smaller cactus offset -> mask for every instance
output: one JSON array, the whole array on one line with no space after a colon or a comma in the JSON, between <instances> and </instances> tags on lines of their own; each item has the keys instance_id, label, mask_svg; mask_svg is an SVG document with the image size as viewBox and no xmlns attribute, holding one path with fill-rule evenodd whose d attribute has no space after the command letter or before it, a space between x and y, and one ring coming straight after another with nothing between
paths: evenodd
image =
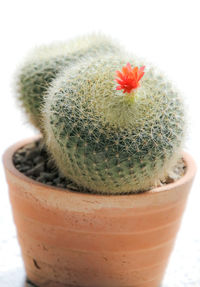
<instances>
[{"instance_id":1,"label":"smaller cactus offset","mask_svg":"<svg viewBox=\"0 0 200 287\"><path fill-rule=\"evenodd\" d=\"M89 57L79 60L73 65L66 67L52 83L46 94L42 115L42 121L47 148L61 173L73 181L83 190L105 194L120 194L144 191L158 185L172 170L181 156L181 149L184 141L185 125L185 116L182 98L171 84L154 67L122 54L108 55Z\"/></svg>"},{"instance_id":2,"label":"smaller cactus offset","mask_svg":"<svg viewBox=\"0 0 200 287\"><path fill-rule=\"evenodd\" d=\"M32 124L41 130L41 108L44 102L43 99L45 93L51 82L63 68L72 65L82 58L82 57L102 55L109 53L114 54L120 52L121 48L116 43L105 36L101 35L89 35L91 36L79 37L65 43L54 44L37 48L29 55L19 71L17 77L17 91L19 100L26 112Z\"/></svg>"}]
</instances>

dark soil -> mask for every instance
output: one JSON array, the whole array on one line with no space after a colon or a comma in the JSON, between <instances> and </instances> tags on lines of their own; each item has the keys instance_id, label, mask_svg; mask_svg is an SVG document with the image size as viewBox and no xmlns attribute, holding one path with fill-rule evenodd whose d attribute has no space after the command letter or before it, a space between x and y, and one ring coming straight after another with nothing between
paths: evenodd
<instances>
[{"instance_id":1,"label":"dark soil","mask_svg":"<svg viewBox=\"0 0 200 287\"><path fill-rule=\"evenodd\" d=\"M78 190L78 188L72 181L68 180L59 173L54 163L50 158L45 149L42 141L37 141L27 145L21 148L14 154L13 158L13 162L16 168L25 175L32 179L45 184L62 188L67 188L73 190Z\"/></svg>"},{"instance_id":2,"label":"dark soil","mask_svg":"<svg viewBox=\"0 0 200 287\"><path fill-rule=\"evenodd\" d=\"M36 141L21 148L14 154L13 158L13 162L16 168L25 175L32 179L47 185L55 186L61 188L65 188L76 191L88 192L79 188L76 184L62 176L59 172L55 166L54 162L50 158L44 147L44 145L41 140ZM183 176L185 172L185 168L184 161L180 160L177 165L174 169L172 173L167 177L165 181L160 182L160 186L171 183Z\"/></svg>"}]
</instances>

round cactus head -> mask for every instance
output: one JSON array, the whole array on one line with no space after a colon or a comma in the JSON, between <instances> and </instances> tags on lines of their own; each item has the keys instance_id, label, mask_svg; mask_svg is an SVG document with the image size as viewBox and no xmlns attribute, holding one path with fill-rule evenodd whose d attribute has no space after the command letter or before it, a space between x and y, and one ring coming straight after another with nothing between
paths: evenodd
<instances>
[{"instance_id":1,"label":"round cactus head","mask_svg":"<svg viewBox=\"0 0 200 287\"><path fill-rule=\"evenodd\" d=\"M183 102L178 93L166 79L151 66L121 55L107 56L88 59L77 62L74 66L67 67L52 84L48 91L43 110L43 122L46 142L50 152L62 174L76 183L83 189L93 192L109 194L117 194L143 191L157 185L173 168L179 158L184 136L185 123Z\"/></svg>"},{"instance_id":2,"label":"round cactus head","mask_svg":"<svg viewBox=\"0 0 200 287\"><path fill-rule=\"evenodd\" d=\"M77 38L64 43L55 43L48 46L42 46L33 50L27 58L18 73L17 78L17 92L19 100L24 108L32 124L41 130L41 108L43 104L44 95L51 82L62 69L75 63L83 57L102 55L109 53L113 54L118 52L122 49L116 43L107 37L99 34L95 35L91 35Z\"/></svg>"}]
</instances>

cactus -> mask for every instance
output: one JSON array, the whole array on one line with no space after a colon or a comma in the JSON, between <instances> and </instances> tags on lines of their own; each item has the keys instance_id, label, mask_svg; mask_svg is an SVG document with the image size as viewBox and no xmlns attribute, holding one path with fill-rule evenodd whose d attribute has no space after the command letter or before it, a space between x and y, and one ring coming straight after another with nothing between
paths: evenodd
<instances>
[{"instance_id":1,"label":"cactus","mask_svg":"<svg viewBox=\"0 0 200 287\"><path fill-rule=\"evenodd\" d=\"M118 52L121 48L116 43L105 36L101 35L89 35L91 36L80 37L74 40L69 41L65 43L57 43L47 46L43 46L35 49L28 57L18 73L17 78L17 91L19 100L27 113L32 124L41 130L41 121L40 112L44 95L50 83L63 68L63 67L71 65L81 58L88 55L91 56L99 54L114 53Z\"/></svg>"},{"instance_id":2,"label":"cactus","mask_svg":"<svg viewBox=\"0 0 200 287\"><path fill-rule=\"evenodd\" d=\"M76 183L81 189L102 194L113 194L141 192L158 185L173 169L180 157L185 131L185 117L183 101L179 94L166 78L152 66L147 64L146 70L144 75L144 66L139 69L135 66L140 66L140 60L135 60L122 55L106 55L102 57L89 58L78 61L75 65L68 67L53 81L51 86L48 90L42 114L44 131L47 147L62 174ZM122 72L116 72L119 78L115 80L116 71L123 67ZM124 67L127 62L131 63L132 67L128 64ZM119 85L116 87L116 80Z\"/></svg>"}]
</instances>

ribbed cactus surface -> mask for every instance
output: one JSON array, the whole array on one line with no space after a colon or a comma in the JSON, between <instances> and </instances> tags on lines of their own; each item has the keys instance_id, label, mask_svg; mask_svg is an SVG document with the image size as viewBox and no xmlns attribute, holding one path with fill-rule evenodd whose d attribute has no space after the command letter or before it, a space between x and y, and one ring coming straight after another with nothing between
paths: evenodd
<instances>
[{"instance_id":1,"label":"ribbed cactus surface","mask_svg":"<svg viewBox=\"0 0 200 287\"><path fill-rule=\"evenodd\" d=\"M104 55L107 53L113 54L119 52L121 48L113 41L107 37L102 35L94 35L96 34L77 38L64 43L57 43L46 46L42 46L33 50L22 65L17 75L17 91L19 100L24 108L32 124L41 130L41 108L43 104L43 98L45 93L51 82L64 67L69 66L79 60L83 57L100 55Z\"/></svg>"},{"instance_id":2,"label":"ribbed cactus surface","mask_svg":"<svg viewBox=\"0 0 200 287\"><path fill-rule=\"evenodd\" d=\"M43 125L47 146L59 169L66 177L71 179L83 189L95 192L109 194L117 194L143 191L157 185L173 168L179 157L184 137L185 125L184 108L182 100L179 94L167 80L153 67L147 64L145 74L141 81L140 86L135 91L134 97L130 97L121 90L116 90L116 71L121 69L127 62L131 63L132 67L145 65L144 63L121 55L105 55L100 57L88 57L78 61L72 66L66 67L60 75L53 81L51 86L48 90L43 110Z\"/></svg>"}]
</instances>

